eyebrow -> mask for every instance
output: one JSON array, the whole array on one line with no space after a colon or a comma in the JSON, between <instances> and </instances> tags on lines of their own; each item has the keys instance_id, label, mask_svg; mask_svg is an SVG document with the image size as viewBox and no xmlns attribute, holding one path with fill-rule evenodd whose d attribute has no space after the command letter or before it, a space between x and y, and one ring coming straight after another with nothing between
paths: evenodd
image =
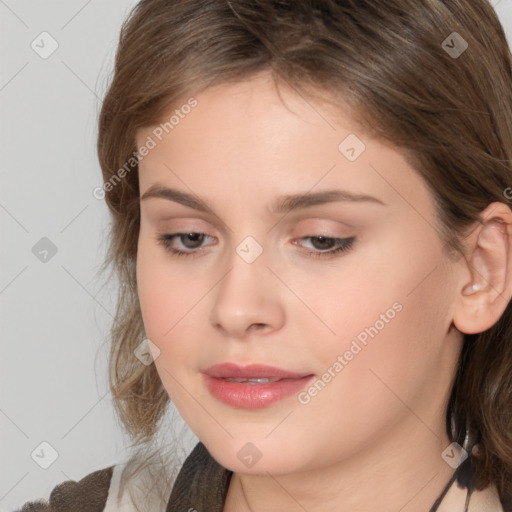
<instances>
[{"instance_id":1,"label":"eyebrow","mask_svg":"<svg viewBox=\"0 0 512 512\"><path fill-rule=\"evenodd\" d=\"M355 203L368 202L383 205L387 205L383 201L370 195L354 193L342 190L330 190L314 193L306 193L281 196L269 207L269 211L274 215L278 215L313 206L335 202L351 202ZM176 202L190 208L207 213L215 214L212 207L205 201L194 195L176 189L165 187L157 184L149 187L141 197L141 201L151 198L161 198Z\"/></svg>"}]
</instances>

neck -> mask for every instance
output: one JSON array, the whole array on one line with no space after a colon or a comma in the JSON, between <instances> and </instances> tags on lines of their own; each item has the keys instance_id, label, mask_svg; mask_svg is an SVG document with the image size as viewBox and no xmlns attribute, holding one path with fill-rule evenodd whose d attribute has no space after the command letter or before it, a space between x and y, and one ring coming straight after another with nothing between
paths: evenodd
<instances>
[{"instance_id":1,"label":"neck","mask_svg":"<svg viewBox=\"0 0 512 512\"><path fill-rule=\"evenodd\" d=\"M224 509L225 512L296 512L338 512L342 510L357 512L376 510L383 512L428 512L455 471L441 457L441 453L450 443L444 431L444 426L437 428L437 435L413 416L403 427L387 435L382 435L378 441L366 449L332 466L292 474L276 475L247 475L233 474Z\"/></svg>"}]
</instances>

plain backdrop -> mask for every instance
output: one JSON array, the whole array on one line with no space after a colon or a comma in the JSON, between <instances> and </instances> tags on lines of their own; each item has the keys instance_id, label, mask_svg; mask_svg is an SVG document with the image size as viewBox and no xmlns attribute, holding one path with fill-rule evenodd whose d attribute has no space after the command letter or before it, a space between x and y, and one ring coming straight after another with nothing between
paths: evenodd
<instances>
[{"instance_id":1,"label":"plain backdrop","mask_svg":"<svg viewBox=\"0 0 512 512\"><path fill-rule=\"evenodd\" d=\"M105 252L109 218L106 203L93 197L93 190L102 184L95 148L97 115L110 74L121 23L136 0L0 0L0 153L1 159L0 216L1 228L0 300L1 316L0 399L0 512L10 512L28 500L47 497L56 484L69 479L78 480L90 472L126 460L128 440L114 414L107 379L107 334L114 313L115 293L113 287L100 290L102 283L96 274ZM494 5L507 32L508 38L512 42L512 0L493 0ZM197 440L189 435L185 449L189 449Z\"/></svg>"}]
</instances>

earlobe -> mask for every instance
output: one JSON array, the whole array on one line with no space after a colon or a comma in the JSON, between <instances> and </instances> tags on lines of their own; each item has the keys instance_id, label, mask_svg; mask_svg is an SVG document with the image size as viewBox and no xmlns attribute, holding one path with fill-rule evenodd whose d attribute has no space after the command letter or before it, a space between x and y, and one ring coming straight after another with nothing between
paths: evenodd
<instances>
[{"instance_id":1,"label":"earlobe","mask_svg":"<svg viewBox=\"0 0 512 512\"><path fill-rule=\"evenodd\" d=\"M467 286L463 289L462 294L466 296L466 295L470 295L476 292L481 290L481 285L478 284L478 283L474 283L472 284Z\"/></svg>"},{"instance_id":2,"label":"earlobe","mask_svg":"<svg viewBox=\"0 0 512 512\"><path fill-rule=\"evenodd\" d=\"M466 334L477 334L490 328L499 320L512 296L512 212L506 204L494 202L490 204L481 214L483 224L479 224L467 241L466 269L470 275L470 279L463 282L454 315L453 322L458 330Z\"/></svg>"}]
</instances>

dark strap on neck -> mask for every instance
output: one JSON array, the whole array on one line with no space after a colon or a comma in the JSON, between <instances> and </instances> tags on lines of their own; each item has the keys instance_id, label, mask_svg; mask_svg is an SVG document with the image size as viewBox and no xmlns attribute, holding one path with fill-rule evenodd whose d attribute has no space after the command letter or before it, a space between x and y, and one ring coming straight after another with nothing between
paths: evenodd
<instances>
[{"instance_id":1,"label":"dark strap on neck","mask_svg":"<svg viewBox=\"0 0 512 512\"><path fill-rule=\"evenodd\" d=\"M469 503L469 499L473 491L473 472L471 456L470 456L457 467L455 471L430 509L429 512L436 512L454 481L456 480L459 487L468 489L465 506L465 511L466 511Z\"/></svg>"},{"instance_id":2,"label":"dark strap on neck","mask_svg":"<svg viewBox=\"0 0 512 512\"><path fill-rule=\"evenodd\" d=\"M176 479L167 505L166 512L185 512L189 510L194 510L198 512L222 512L232 472L223 467L216 462L200 441L186 459Z\"/></svg>"}]
</instances>

